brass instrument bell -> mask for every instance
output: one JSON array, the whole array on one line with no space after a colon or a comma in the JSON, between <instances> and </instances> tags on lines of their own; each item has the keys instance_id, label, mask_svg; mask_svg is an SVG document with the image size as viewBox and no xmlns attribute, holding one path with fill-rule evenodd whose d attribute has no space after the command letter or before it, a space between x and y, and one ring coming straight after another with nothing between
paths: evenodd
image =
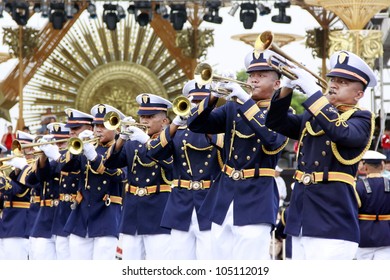
<instances>
[{"instance_id":1,"label":"brass instrument bell","mask_svg":"<svg viewBox=\"0 0 390 280\"><path fill-rule=\"evenodd\" d=\"M189 99L187 97L183 96L179 96L175 98L172 103L172 109L173 111L176 115L184 117L189 115L191 111L191 103Z\"/></svg>"}]
</instances>

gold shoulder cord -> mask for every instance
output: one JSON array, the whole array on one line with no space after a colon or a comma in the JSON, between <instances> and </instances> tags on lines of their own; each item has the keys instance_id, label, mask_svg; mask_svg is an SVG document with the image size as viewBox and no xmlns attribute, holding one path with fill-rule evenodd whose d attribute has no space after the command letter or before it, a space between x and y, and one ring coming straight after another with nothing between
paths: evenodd
<instances>
[{"instance_id":1,"label":"gold shoulder cord","mask_svg":"<svg viewBox=\"0 0 390 280\"><path fill-rule=\"evenodd\" d=\"M332 151L334 154L337 160L343 164L348 165L352 165L360 161L364 154L369 148L371 144L372 138L374 133L375 125L375 119L374 114L371 114L371 129L369 141L368 141L366 146L362 152L356 157L352 159L348 160L344 159L340 154L337 149L337 145L335 143L331 142L331 145ZM355 110L351 110L349 111L354 111L347 117L349 118L357 109ZM343 119L346 120L348 119Z\"/></svg>"},{"instance_id":2,"label":"gold shoulder cord","mask_svg":"<svg viewBox=\"0 0 390 280\"><path fill-rule=\"evenodd\" d=\"M218 163L219 163L221 169L222 169L224 164L222 158L222 156L220 150L217 150Z\"/></svg>"}]
</instances>

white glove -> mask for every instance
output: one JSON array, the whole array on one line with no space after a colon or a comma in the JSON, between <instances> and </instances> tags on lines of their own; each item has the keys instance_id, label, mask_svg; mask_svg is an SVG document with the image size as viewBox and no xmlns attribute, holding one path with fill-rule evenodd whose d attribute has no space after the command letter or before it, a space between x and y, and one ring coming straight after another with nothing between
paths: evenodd
<instances>
[{"instance_id":1,"label":"white glove","mask_svg":"<svg viewBox=\"0 0 390 280\"><path fill-rule=\"evenodd\" d=\"M83 143L83 152L85 156L86 156L88 160L92 161L97 158L97 153L93 144L89 143L85 143L84 145Z\"/></svg>"},{"instance_id":2,"label":"white glove","mask_svg":"<svg viewBox=\"0 0 390 280\"><path fill-rule=\"evenodd\" d=\"M180 116L176 116L173 120L172 123L180 127L180 126L184 126L187 125L187 118L185 117Z\"/></svg>"},{"instance_id":3,"label":"white glove","mask_svg":"<svg viewBox=\"0 0 390 280\"><path fill-rule=\"evenodd\" d=\"M16 157L7 162L8 165L12 166L21 170L28 165L26 159L23 157Z\"/></svg>"},{"instance_id":4,"label":"white glove","mask_svg":"<svg viewBox=\"0 0 390 280\"><path fill-rule=\"evenodd\" d=\"M246 101L250 99L251 96L237 83L233 82L229 82L226 86L226 88L232 90L232 93L229 94L228 99L232 99L234 97L238 98L241 101L245 103Z\"/></svg>"},{"instance_id":5,"label":"white glove","mask_svg":"<svg viewBox=\"0 0 390 280\"><path fill-rule=\"evenodd\" d=\"M139 128L135 126L129 126L126 131L130 133L130 140L137 141L143 144L144 144L150 139L149 135L144 132L144 131Z\"/></svg>"},{"instance_id":6,"label":"white glove","mask_svg":"<svg viewBox=\"0 0 390 280\"><path fill-rule=\"evenodd\" d=\"M298 78L294 80L291 81L291 85L295 87L298 86L302 89L305 94L309 97L318 91L321 91L321 86L317 85L315 77L308 72L301 68L290 68L291 72L295 74Z\"/></svg>"},{"instance_id":7,"label":"white glove","mask_svg":"<svg viewBox=\"0 0 390 280\"><path fill-rule=\"evenodd\" d=\"M59 152L59 148L57 145L49 144L44 144L46 145L41 145L40 148L49 159L57 161L59 157L60 159L61 154Z\"/></svg>"},{"instance_id":8,"label":"white glove","mask_svg":"<svg viewBox=\"0 0 390 280\"><path fill-rule=\"evenodd\" d=\"M289 88L291 89L295 87L291 84L292 80L285 76L284 75L281 81L281 87L284 87Z\"/></svg>"},{"instance_id":9,"label":"white glove","mask_svg":"<svg viewBox=\"0 0 390 280\"><path fill-rule=\"evenodd\" d=\"M85 130L81 132L78 136L80 139L85 140L91 139L94 138L94 134L93 131L89 130Z\"/></svg>"}]
</instances>

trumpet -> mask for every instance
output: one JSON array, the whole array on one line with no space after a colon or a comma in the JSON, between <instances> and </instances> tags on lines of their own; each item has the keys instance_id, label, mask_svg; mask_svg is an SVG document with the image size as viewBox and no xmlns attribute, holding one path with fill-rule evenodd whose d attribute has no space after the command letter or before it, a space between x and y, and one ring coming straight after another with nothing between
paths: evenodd
<instances>
[{"instance_id":1,"label":"trumpet","mask_svg":"<svg viewBox=\"0 0 390 280\"><path fill-rule=\"evenodd\" d=\"M115 130L121 125L134 126L139 128L145 132L146 134L148 131L148 127L145 125L138 123L130 121L122 121L117 112L112 111L107 113L104 117L104 121L103 123L105 127L109 130ZM125 134L129 134L129 132L125 132L121 131L121 133Z\"/></svg>"},{"instance_id":2,"label":"trumpet","mask_svg":"<svg viewBox=\"0 0 390 280\"><path fill-rule=\"evenodd\" d=\"M64 139L52 141L45 142L41 142L24 144L19 141L20 140L14 139L11 145L11 149L14 154L22 154L21 151L28 148L32 148L37 147L48 144L54 144L59 143L66 142L70 139ZM42 151L37 151L33 154L39 153Z\"/></svg>"},{"instance_id":3,"label":"trumpet","mask_svg":"<svg viewBox=\"0 0 390 280\"><path fill-rule=\"evenodd\" d=\"M201 86L208 84L211 84L211 82L233 82L237 83L242 87L248 91L252 91L253 89L252 85L234 79L228 78L221 76L215 75L212 68L209 64L205 63L201 63L196 66L196 67L194 71L194 78L197 84ZM218 87L214 89L212 89L219 93L226 96L230 94L232 92L230 89L222 87Z\"/></svg>"},{"instance_id":4,"label":"trumpet","mask_svg":"<svg viewBox=\"0 0 390 280\"><path fill-rule=\"evenodd\" d=\"M74 155L78 155L82 153L84 144L89 143L97 142L99 138L100 137L95 137L91 139L85 140L82 139L77 137L72 137L68 139L68 141L67 148L70 153Z\"/></svg>"},{"instance_id":5,"label":"trumpet","mask_svg":"<svg viewBox=\"0 0 390 280\"><path fill-rule=\"evenodd\" d=\"M268 65L278 72L292 80L299 78L289 69L296 68L288 62L290 62L296 66L301 68L309 73L313 76L318 80L317 84L326 91L328 87L327 81L304 66L289 56L283 51L273 42L274 36L271 31L265 31L258 36L255 42L254 51L255 57L258 58L263 51L267 50L271 50L279 56L271 55L267 61ZM272 59L279 61L279 66L275 66L272 62Z\"/></svg>"},{"instance_id":6,"label":"trumpet","mask_svg":"<svg viewBox=\"0 0 390 280\"><path fill-rule=\"evenodd\" d=\"M191 110L191 103L189 99L187 97L183 96L177 96L172 102L172 109L173 111L176 115L184 117L189 115Z\"/></svg>"}]
</instances>

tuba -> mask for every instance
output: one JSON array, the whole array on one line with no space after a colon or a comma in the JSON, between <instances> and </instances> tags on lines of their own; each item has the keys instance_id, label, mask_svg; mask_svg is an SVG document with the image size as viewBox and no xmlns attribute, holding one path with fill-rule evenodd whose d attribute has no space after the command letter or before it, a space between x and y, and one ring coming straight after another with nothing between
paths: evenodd
<instances>
[{"instance_id":1,"label":"tuba","mask_svg":"<svg viewBox=\"0 0 390 280\"><path fill-rule=\"evenodd\" d=\"M265 31L257 37L255 42L254 49L254 54L257 59L264 50L271 50L277 54L277 56L273 55L270 56L267 61L270 67L274 68L274 70L278 72L292 80L297 79L296 75L289 69L297 67L301 68L309 73L313 76L318 80L317 84L326 91L328 89L328 85L327 81L304 66L289 56L283 51L273 42L274 36L271 31ZM272 65L272 59L279 62L279 66Z\"/></svg>"}]
</instances>

